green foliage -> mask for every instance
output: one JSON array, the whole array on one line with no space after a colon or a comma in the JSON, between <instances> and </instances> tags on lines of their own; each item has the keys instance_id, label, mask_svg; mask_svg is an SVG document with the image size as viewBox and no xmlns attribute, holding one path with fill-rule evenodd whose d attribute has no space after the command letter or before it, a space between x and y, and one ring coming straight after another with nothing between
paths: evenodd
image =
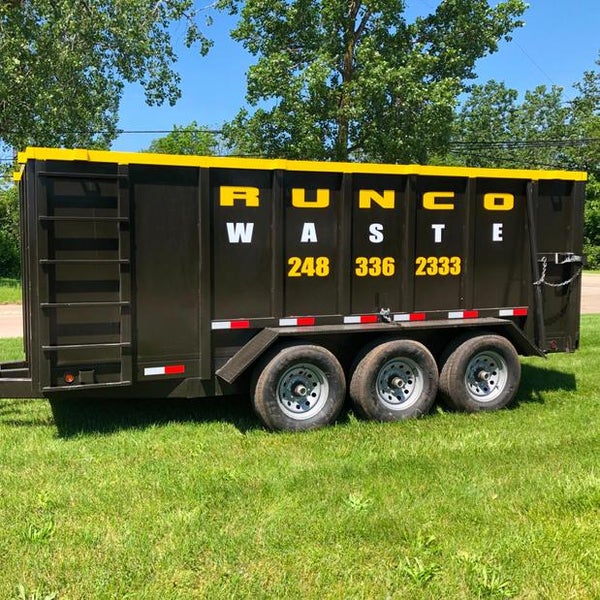
<instances>
[{"instance_id":1,"label":"green foliage","mask_svg":"<svg viewBox=\"0 0 600 600\"><path fill-rule=\"evenodd\" d=\"M405 2L401 0L352 0L302 0L266 2L259 0L223 0L221 5L240 12L241 18L233 34L257 60L248 73L247 99L252 107L261 106L251 113L244 108L226 128L226 135L236 147L236 152L295 158L326 159L366 159L392 162L427 161L429 153L443 151L450 137L453 112L465 82L474 76L474 66L478 59L496 50L500 39L508 39L511 31L522 24L519 18L527 8L523 0L506 0L491 6L486 0L445 0L430 14L409 23L405 17Z\"/></svg>"},{"instance_id":2,"label":"green foliage","mask_svg":"<svg viewBox=\"0 0 600 600\"><path fill-rule=\"evenodd\" d=\"M344 598L443 599L597 599L600 595L600 557L598 448L600 443L600 316L583 316L581 349L575 353L523 359L523 381L513 409L484 414L439 413L418 421L388 424L357 420L351 413L338 426L301 434L269 434L254 418L247 398L106 400L56 399L52 402L0 400L0 506L2 571L0 597L41 600L55 593L57 599L99 599L294 598L326 600ZM21 340L0 340L0 360L20 359Z\"/></svg>"},{"instance_id":3,"label":"green foliage","mask_svg":"<svg viewBox=\"0 0 600 600\"><path fill-rule=\"evenodd\" d=\"M600 270L600 245L584 244L584 253L586 257L586 267L591 270Z\"/></svg>"},{"instance_id":4,"label":"green foliage","mask_svg":"<svg viewBox=\"0 0 600 600\"><path fill-rule=\"evenodd\" d=\"M598 178L600 173L600 69L585 72L581 81L575 84L577 96L569 101L565 100L563 89L555 86L549 89L542 85L526 93L520 102L516 90L507 88L503 83L493 81L471 87L470 94L457 112L455 119L452 152L442 160L449 164L464 164L469 166L519 168L563 168L583 170ZM595 64L600 67L600 60Z\"/></svg>"},{"instance_id":5,"label":"green foliage","mask_svg":"<svg viewBox=\"0 0 600 600\"><path fill-rule=\"evenodd\" d=\"M200 128L196 121L192 121L188 126L179 126L175 125L172 132L161 138L153 140L146 152L169 154L192 155L214 155L218 145L218 141L216 136L213 132Z\"/></svg>"},{"instance_id":6,"label":"green foliage","mask_svg":"<svg viewBox=\"0 0 600 600\"><path fill-rule=\"evenodd\" d=\"M18 596L17 597L18 600L58 600L58 593L54 592L47 593L37 590L29 592L26 589L21 583L17 587Z\"/></svg>"},{"instance_id":7,"label":"green foliage","mask_svg":"<svg viewBox=\"0 0 600 600\"><path fill-rule=\"evenodd\" d=\"M29 144L60 146L106 147L116 134L117 113L125 82L138 82L143 86L148 104L174 103L180 96L179 77L173 69L176 58L172 45L170 28L173 23L183 23L186 29L186 45L199 44L201 54L207 53L210 43L197 27L198 11L193 0L170 0L166 2L151 0L99 0L92 2L73 2L69 0L30 0L21 2L0 2L0 123L0 143L20 149Z\"/></svg>"},{"instance_id":8,"label":"green foliage","mask_svg":"<svg viewBox=\"0 0 600 600\"><path fill-rule=\"evenodd\" d=\"M587 198L584 216L584 230L585 234L584 241L584 252L587 258L587 267L591 269L600 269L600 181L596 176L591 175L587 187Z\"/></svg>"},{"instance_id":9,"label":"green foliage","mask_svg":"<svg viewBox=\"0 0 600 600\"><path fill-rule=\"evenodd\" d=\"M581 168L595 175L596 181L600 180L600 132L600 57L596 62L596 69L585 72L581 81L575 84L578 94L570 104L572 115L572 125L575 130L575 135L583 140L595 140L595 143L583 144L571 152L574 162ZM600 190L597 186L594 193L596 198L600 201Z\"/></svg>"},{"instance_id":10,"label":"green foliage","mask_svg":"<svg viewBox=\"0 0 600 600\"><path fill-rule=\"evenodd\" d=\"M585 210L585 243L587 244L600 246L600 182L595 176L591 175L587 185L587 200Z\"/></svg>"},{"instance_id":11,"label":"green foliage","mask_svg":"<svg viewBox=\"0 0 600 600\"><path fill-rule=\"evenodd\" d=\"M422 559L417 557L415 558L405 557L405 563L401 569L412 582L414 584L419 587L423 587L432 580L441 569L439 565L435 563L425 563Z\"/></svg>"},{"instance_id":12,"label":"green foliage","mask_svg":"<svg viewBox=\"0 0 600 600\"><path fill-rule=\"evenodd\" d=\"M498 567L482 557L472 556L467 554L460 557L464 562L467 569L467 581L476 598L495 600L508 599L515 597L515 592L511 584L510 580L506 578Z\"/></svg>"},{"instance_id":13,"label":"green foliage","mask_svg":"<svg viewBox=\"0 0 600 600\"><path fill-rule=\"evenodd\" d=\"M0 277L18 277L20 273L20 252L19 219L18 189L15 186L5 189L0 188Z\"/></svg>"},{"instance_id":14,"label":"green foliage","mask_svg":"<svg viewBox=\"0 0 600 600\"><path fill-rule=\"evenodd\" d=\"M570 112L564 102L562 88L540 86L526 93L522 102L518 102L518 92L496 81L490 81L482 85L473 86L469 96L458 111L454 122L454 142L451 156L444 162L479 167L515 168L557 168L564 164L565 156L563 148L550 143L564 139L570 134L568 123Z\"/></svg>"},{"instance_id":15,"label":"green foliage","mask_svg":"<svg viewBox=\"0 0 600 600\"><path fill-rule=\"evenodd\" d=\"M573 100L566 102L561 88L540 86L526 93L520 103L517 91L495 81L472 87L470 94L457 113L454 125L454 140L451 152L441 159L442 163L484 167L527 168L561 168L585 170L589 173L585 214L585 251L589 268L596 269L600 267L600 70L585 72L581 81L574 86L578 93ZM600 66L600 59L595 64Z\"/></svg>"}]
</instances>

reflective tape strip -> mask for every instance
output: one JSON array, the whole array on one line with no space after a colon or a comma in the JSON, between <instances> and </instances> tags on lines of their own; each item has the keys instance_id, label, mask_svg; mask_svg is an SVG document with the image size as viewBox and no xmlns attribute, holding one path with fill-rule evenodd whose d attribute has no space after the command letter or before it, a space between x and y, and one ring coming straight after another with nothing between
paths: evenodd
<instances>
[{"instance_id":1,"label":"reflective tape strip","mask_svg":"<svg viewBox=\"0 0 600 600\"><path fill-rule=\"evenodd\" d=\"M527 316L529 310L525 307L519 307L521 308L499 309L499 316L503 317L510 316Z\"/></svg>"},{"instance_id":2,"label":"reflective tape strip","mask_svg":"<svg viewBox=\"0 0 600 600\"><path fill-rule=\"evenodd\" d=\"M177 374L181 374L185 373L185 365L170 365L166 366L145 368L144 373L145 376L167 375Z\"/></svg>"},{"instance_id":3,"label":"reflective tape strip","mask_svg":"<svg viewBox=\"0 0 600 600\"><path fill-rule=\"evenodd\" d=\"M214 330L244 329L249 328L251 323L247 320L236 320L234 321L216 321L212 322L211 327Z\"/></svg>"},{"instance_id":4,"label":"reflective tape strip","mask_svg":"<svg viewBox=\"0 0 600 600\"><path fill-rule=\"evenodd\" d=\"M475 310L469 310L467 311L454 311L448 312L448 319L460 319L479 318L479 311Z\"/></svg>"},{"instance_id":5,"label":"reflective tape strip","mask_svg":"<svg viewBox=\"0 0 600 600\"><path fill-rule=\"evenodd\" d=\"M444 312L440 311L404 313L392 313L389 317L395 322L415 322L447 318L455 320L479 318L482 311L484 315L492 316L497 313L500 317L527 316L528 312L528 307L516 307L488 310L460 310ZM275 322L281 327L316 326L318 317L312 316L304 317L287 317L268 322L267 319L260 319L252 325L250 320L243 319L223 321L212 321L211 330L229 330L255 328L273 326ZM352 315L343 317L343 324L371 324L383 322L380 314L368 314L366 315Z\"/></svg>"},{"instance_id":6,"label":"reflective tape strip","mask_svg":"<svg viewBox=\"0 0 600 600\"><path fill-rule=\"evenodd\" d=\"M426 320L426 313L422 312L417 313L394 314L393 319L394 321L401 322L418 321L422 321Z\"/></svg>"},{"instance_id":7,"label":"reflective tape strip","mask_svg":"<svg viewBox=\"0 0 600 600\"><path fill-rule=\"evenodd\" d=\"M344 317L344 324L358 324L373 323L377 323L379 319L379 315L355 315L349 316Z\"/></svg>"},{"instance_id":8,"label":"reflective tape strip","mask_svg":"<svg viewBox=\"0 0 600 600\"><path fill-rule=\"evenodd\" d=\"M145 368L144 371L144 375L146 376L159 375L164 375L165 373L165 367L153 367L151 368Z\"/></svg>"},{"instance_id":9,"label":"reflective tape strip","mask_svg":"<svg viewBox=\"0 0 600 600\"><path fill-rule=\"evenodd\" d=\"M315 324L315 317L299 317L297 318L284 318L279 320L279 326L311 326Z\"/></svg>"}]
</instances>

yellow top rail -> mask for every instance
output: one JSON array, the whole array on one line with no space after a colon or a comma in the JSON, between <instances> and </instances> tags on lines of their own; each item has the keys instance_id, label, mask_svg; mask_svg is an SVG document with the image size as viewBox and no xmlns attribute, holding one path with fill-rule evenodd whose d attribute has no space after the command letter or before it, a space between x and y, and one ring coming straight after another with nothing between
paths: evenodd
<instances>
[{"instance_id":1,"label":"yellow top rail","mask_svg":"<svg viewBox=\"0 0 600 600\"><path fill-rule=\"evenodd\" d=\"M256 170L275 170L400 175L446 176L474 178L501 178L508 179L587 181L587 173L578 171L510 169L476 168L457 166L436 166L362 163L304 161L294 160L180 155L89 150L85 149L69 149L30 147L18 154L18 162L23 165L29 160L50 160L100 162L105 163L174 166L205 167ZM22 171L15 174L15 179L20 179Z\"/></svg>"}]
</instances>

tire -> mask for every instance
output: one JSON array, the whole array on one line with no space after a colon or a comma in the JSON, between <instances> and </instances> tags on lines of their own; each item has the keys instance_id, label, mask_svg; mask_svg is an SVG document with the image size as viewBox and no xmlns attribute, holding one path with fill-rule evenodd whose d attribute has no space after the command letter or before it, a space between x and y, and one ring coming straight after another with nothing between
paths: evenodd
<instances>
[{"instance_id":1,"label":"tire","mask_svg":"<svg viewBox=\"0 0 600 600\"><path fill-rule=\"evenodd\" d=\"M362 358L353 373L350 385L350 395L355 405L365 417L379 421L394 421L423 416L429 412L435 400L438 388L438 370L435 360L427 348L421 343L410 340L396 340L378 344Z\"/></svg>"},{"instance_id":2,"label":"tire","mask_svg":"<svg viewBox=\"0 0 600 600\"><path fill-rule=\"evenodd\" d=\"M336 357L325 348L314 345L291 345L282 348L267 358L255 372L252 399L254 409L266 426L271 430L288 431L299 431L320 428L333 422L339 414L344 404L346 386L344 373Z\"/></svg>"},{"instance_id":3,"label":"tire","mask_svg":"<svg viewBox=\"0 0 600 600\"><path fill-rule=\"evenodd\" d=\"M447 352L447 357L441 369L439 386L442 402L454 409L469 412L490 411L504 408L513 401L519 386L521 374L521 367L518 355L512 344L504 337L493 334L483 334L460 341Z\"/></svg>"}]
</instances>

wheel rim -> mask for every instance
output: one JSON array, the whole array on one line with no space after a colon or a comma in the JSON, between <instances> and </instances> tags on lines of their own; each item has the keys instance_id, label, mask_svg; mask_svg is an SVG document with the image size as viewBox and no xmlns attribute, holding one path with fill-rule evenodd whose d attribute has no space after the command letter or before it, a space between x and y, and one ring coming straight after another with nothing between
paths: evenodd
<instances>
[{"instance_id":1,"label":"wheel rim","mask_svg":"<svg viewBox=\"0 0 600 600\"><path fill-rule=\"evenodd\" d=\"M470 396L475 400L481 402L490 402L494 400L503 393L506 387L508 379L508 369L506 361L501 355L493 351L485 351L477 354L472 357L468 364L465 376L465 380L466 388Z\"/></svg>"},{"instance_id":2,"label":"wheel rim","mask_svg":"<svg viewBox=\"0 0 600 600\"><path fill-rule=\"evenodd\" d=\"M299 363L286 370L280 379L277 389L277 402L284 414L295 420L306 420L316 415L326 405L329 393L329 386L327 378L323 370L313 364L307 363Z\"/></svg>"},{"instance_id":3,"label":"wheel rim","mask_svg":"<svg viewBox=\"0 0 600 600\"><path fill-rule=\"evenodd\" d=\"M389 409L398 411L407 409L418 401L424 389L424 382L423 371L416 362L408 358L396 358L385 363L379 371L376 382L376 394L379 401Z\"/></svg>"}]
</instances>

